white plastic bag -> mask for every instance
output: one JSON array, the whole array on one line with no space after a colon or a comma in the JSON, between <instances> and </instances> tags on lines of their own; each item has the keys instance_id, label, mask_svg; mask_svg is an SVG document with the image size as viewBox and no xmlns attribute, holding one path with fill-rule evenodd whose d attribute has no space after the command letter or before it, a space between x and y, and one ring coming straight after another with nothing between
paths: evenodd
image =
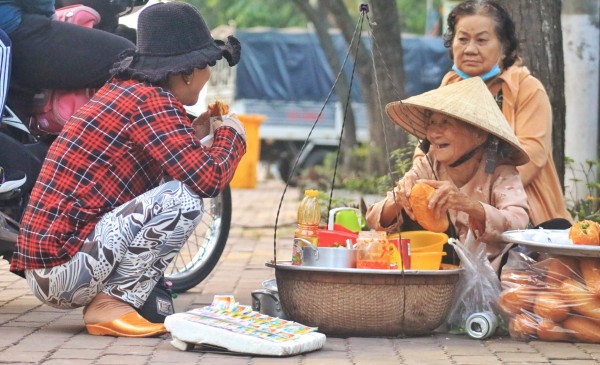
<instances>
[{"instance_id":1,"label":"white plastic bag","mask_svg":"<svg viewBox=\"0 0 600 365\"><path fill-rule=\"evenodd\" d=\"M504 328L506 327L496 321L501 320L497 306L497 299L501 291L500 281L495 271L487 258L486 244L475 240L470 230L464 243L456 239L449 239L448 243L453 246L461 261L461 266L464 270L461 274L455 291L454 302L448 314L446 323L448 331L454 333L466 333L475 338L483 338L493 335L498 325ZM469 328L473 320L471 316L477 314L491 318L490 328ZM475 324L479 323L475 318Z\"/></svg>"}]
</instances>

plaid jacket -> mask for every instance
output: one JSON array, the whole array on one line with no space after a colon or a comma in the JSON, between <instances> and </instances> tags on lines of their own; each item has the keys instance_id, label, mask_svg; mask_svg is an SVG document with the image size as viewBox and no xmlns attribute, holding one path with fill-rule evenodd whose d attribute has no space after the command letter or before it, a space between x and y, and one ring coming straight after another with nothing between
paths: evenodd
<instances>
[{"instance_id":1,"label":"plaid jacket","mask_svg":"<svg viewBox=\"0 0 600 365\"><path fill-rule=\"evenodd\" d=\"M239 162L246 150L246 143L233 128L223 127L216 130L212 148L202 146L196 136L182 104L164 89L135 81L114 80L100 89L93 98L67 122L61 134L52 145L31 195L30 201L22 219L17 248L11 263L11 271L21 275L24 269L51 267L65 263L79 250L84 240L92 231L102 215L159 185L164 175L180 181L192 188L201 197L215 197L229 183Z\"/></svg>"}]
</instances>

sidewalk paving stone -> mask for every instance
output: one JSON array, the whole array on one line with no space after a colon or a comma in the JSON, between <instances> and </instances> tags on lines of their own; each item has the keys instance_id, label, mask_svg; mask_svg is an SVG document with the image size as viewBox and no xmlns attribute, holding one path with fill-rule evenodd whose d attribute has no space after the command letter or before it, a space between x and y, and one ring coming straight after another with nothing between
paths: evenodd
<instances>
[{"instance_id":1,"label":"sidewalk paving stone","mask_svg":"<svg viewBox=\"0 0 600 365\"><path fill-rule=\"evenodd\" d=\"M388 365L491 365L495 364L512 365L577 365L600 364L600 345L592 344L553 343L537 341L528 343L511 340L508 336L496 337L482 341L471 339L467 336L438 333L427 336L403 338L328 338L322 350L290 357L267 357L225 354L199 350L184 352L172 347L170 335L149 339L136 339L90 336L83 325L81 308L66 311L54 309L41 304L30 292L24 280L9 272L7 261L1 261L0 270L0 364L91 365L174 365ZM175 299L176 312L180 312L210 304L215 294L233 294L241 304L251 305L251 292L262 287L262 282L275 277L274 270L265 266L266 262L274 258L274 226L277 219L277 232L276 247L278 260L289 260L291 256L291 239L295 225L296 211L302 194L298 188L288 188L277 216L284 185L280 181L261 179L255 189L236 189L232 190L233 206L232 227L227 245L220 261L206 280Z\"/></svg>"}]
</instances>

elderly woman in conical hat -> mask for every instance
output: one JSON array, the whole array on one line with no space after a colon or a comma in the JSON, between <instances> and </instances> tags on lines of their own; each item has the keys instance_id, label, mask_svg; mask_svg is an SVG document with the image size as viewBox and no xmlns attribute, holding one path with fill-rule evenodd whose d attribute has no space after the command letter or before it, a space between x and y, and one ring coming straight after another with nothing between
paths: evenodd
<instances>
[{"instance_id":1,"label":"elderly woman in conical hat","mask_svg":"<svg viewBox=\"0 0 600 365\"><path fill-rule=\"evenodd\" d=\"M403 191L402 179L411 178L429 185L435 189L427 204L437 219L449 218L450 226L448 233L464 242L470 229L476 239L487 244L488 257L495 268L499 267L500 256L509 248L502 242L501 235L504 231L526 228L529 220L527 198L516 166L526 163L529 159L480 77L474 77L401 101L389 103L385 108L391 119L409 133L427 142L430 146L425 159L415 161L411 169L398 183L395 189L387 193L387 197L368 208L367 222L373 230L397 231L404 220L415 218L410 202L411 191Z\"/></svg>"}]
</instances>

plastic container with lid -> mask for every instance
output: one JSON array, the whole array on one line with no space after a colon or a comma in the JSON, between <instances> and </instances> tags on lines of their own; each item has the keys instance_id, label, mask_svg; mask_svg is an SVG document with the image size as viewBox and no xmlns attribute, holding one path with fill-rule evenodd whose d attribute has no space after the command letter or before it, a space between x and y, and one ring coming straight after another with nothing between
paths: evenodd
<instances>
[{"instance_id":1,"label":"plastic container with lid","mask_svg":"<svg viewBox=\"0 0 600 365\"><path fill-rule=\"evenodd\" d=\"M386 232L368 231L360 231L357 241L357 268L362 269L390 269L390 257L389 244L386 236Z\"/></svg>"}]
</instances>

